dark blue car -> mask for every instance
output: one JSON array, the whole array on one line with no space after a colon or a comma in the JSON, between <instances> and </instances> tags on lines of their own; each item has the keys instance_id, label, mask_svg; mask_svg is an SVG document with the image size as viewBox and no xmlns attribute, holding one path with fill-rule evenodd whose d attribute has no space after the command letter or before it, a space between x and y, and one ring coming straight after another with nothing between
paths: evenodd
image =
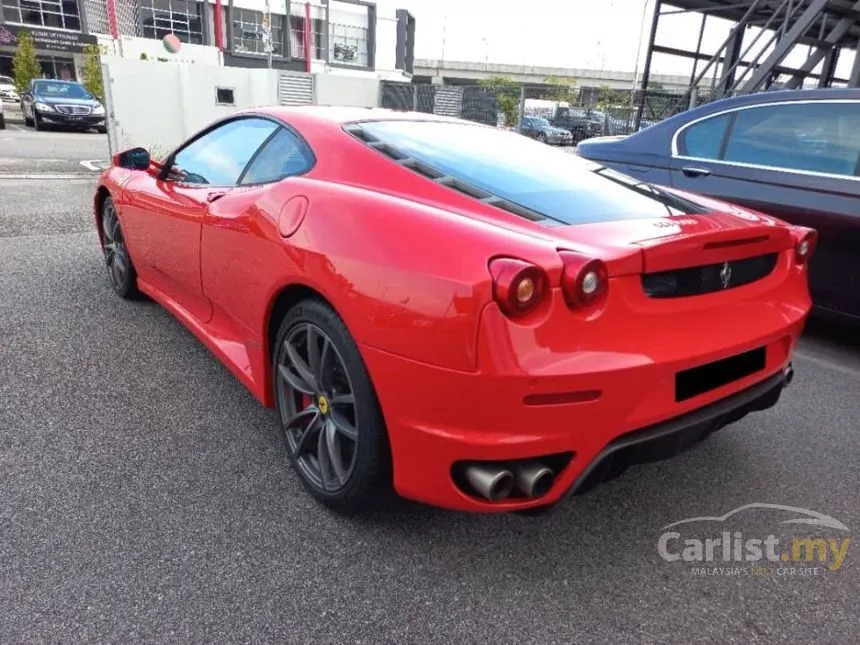
<instances>
[{"instance_id":1,"label":"dark blue car","mask_svg":"<svg viewBox=\"0 0 860 645\"><path fill-rule=\"evenodd\" d=\"M627 137L604 137L580 142L576 151L582 156L639 179L736 203L799 225L815 228L819 234L818 246L810 265L810 288L817 310L860 321L860 89L818 89L768 92L727 98L685 112Z\"/></svg>"}]
</instances>

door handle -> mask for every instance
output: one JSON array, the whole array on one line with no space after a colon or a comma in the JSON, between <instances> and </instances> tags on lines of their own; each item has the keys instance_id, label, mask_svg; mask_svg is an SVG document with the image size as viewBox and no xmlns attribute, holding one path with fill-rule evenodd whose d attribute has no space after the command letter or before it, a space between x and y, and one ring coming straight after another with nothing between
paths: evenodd
<instances>
[{"instance_id":1,"label":"door handle","mask_svg":"<svg viewBox=\"0 0 860 645\"><path fill-rule=\"evenodd\" d=\"M207 203L211 203L217 200L226 195L226 191L218 191L214 192L210 192L207 196Z\"/></svg>"},{"instance_id":2,"label":"door handle","mask_svg":"<svg viewBox=\"0 0 860 645\"><path fill-rule=\"evenodd\" d=\"M684 175L691 178L706 176L710 176L711 172L710 170L704 168L694 167L683 167L681 170Z\"/></svg>"}]
</instances>

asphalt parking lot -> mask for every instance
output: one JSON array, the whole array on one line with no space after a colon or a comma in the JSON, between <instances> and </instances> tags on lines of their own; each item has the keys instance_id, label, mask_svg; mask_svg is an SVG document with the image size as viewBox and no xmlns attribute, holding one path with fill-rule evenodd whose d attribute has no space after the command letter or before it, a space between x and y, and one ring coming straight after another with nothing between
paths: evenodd
<instances>
[{"instance_id":1,"label":"asphalt parking lot","mask_svg":"<svg viewBox=\"0 0 860 645\"><path fill-rule=\"evenodd\" d=\"M0 174L28 175L33 173L54 174L91 174L106 165L108 154L107 136L93 130L84 132L50 130L37 132L32 128L27 128L19 119L20 111L16 111L13 104L5 104L7 115L7 129L0 131Z\"/></svg>"},{"instance_id":2,"label":"asphalt parking lot","mask_svg":"<svg viewBox=\"0 0 860 645\"><path fill-rule=\"evenodd\" d=\"M128 304L112 295L98 248L89 205L96 175L79 164L108 156L105 135L7 130L0 133L0 538L0 643L516 643L854 643L860 633L860 553L852 542L841 569L806 575L694 575L686 563L663 561L656 547L664 526L685 518L721 515L746 504L765 503L808 509L834 517L851 530L839 537L860 538L860 345L855 332L813 322L795 359L796 377L776 409L750 416L674 460L639 467L544 516L469 516L404 503L370 517L346 520L314 506L288 468L274 419L177 321L151 302ZM749 536L764 536L783 518L757 510L732 527Z\"/></svg>"}]
</instances>

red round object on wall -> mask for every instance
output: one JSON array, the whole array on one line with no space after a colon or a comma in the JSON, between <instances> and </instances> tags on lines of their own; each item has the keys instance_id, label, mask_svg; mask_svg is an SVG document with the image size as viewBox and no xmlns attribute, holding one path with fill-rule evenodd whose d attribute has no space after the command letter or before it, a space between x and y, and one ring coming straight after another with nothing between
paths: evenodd
<instances>
[{"instance_id":1,"label":"red round object on wall","mask_svg":"<svg viewBox=\"0 0 860 645\"><path fill-rule=\"evenodd\" d=\"M180 50L181 46L181 42L176 35L171 33L164 36L162 40L165 48L168 52L175 54Z\"/></svg>"}]
</instances>

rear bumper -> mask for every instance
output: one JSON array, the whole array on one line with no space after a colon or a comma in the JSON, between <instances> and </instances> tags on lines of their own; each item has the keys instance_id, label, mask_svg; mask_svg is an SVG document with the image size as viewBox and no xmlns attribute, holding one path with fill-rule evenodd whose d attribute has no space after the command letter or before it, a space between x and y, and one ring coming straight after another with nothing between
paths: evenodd
<instances>
[{"instance_id":1,"label":"rear bumper","mask_svg":"<svg viewBox=\"0 0 860 645\"><path fill-rule=\"evenodd\" d=\"M622 435L606 446L578 476L570 489L570 494L585 493L596 485L622 474L629 466L668 459L687 450L718 430L741 419L751 412L766 410L776 405L784 388L790 383L793 377L793 369L790 365L772 376L746 389L697 410L663 422Z\"/></svg>"},{"instance_id":2,"label":"rear bumper","mask_svg":"<svg viewBox=\"0 0 860 645\"><path fill-rule=\"evenodd\" d=\"M683 403L664 400L665 384L673 378L678 366L575 375L560 381L525 376L504 378L480 374L462 374L417 363L368 347L362 347L386 420L394 465L394 487L402 497L446 508L476 512L505 512L550 504L573 492L584 492L598 483L621 473L628 465L666 458L753 411L767 409L778 401L799 331L780 336L765 344L768 356L766 369ZM465 491L455 480L459 464L479 462L506 464L528 459L554 458L562 456L551 491L539 499L513 498L491 503ZM586 395L579 402L535 404L528 396L541 391L596 393L590 401Z\"/></svg>"},{"instance_id":3,"label":"rear bumper","mask_svg":"<svg viewBox=\"0 0 860 645\"><path fill-rule=\"evenodd\" d=\"M559 294L555 295L544 320L528 324L512 324L492 305L485 310L480 324L477 368L474 373L445 369L406 359L367 345L360 346L385 417L392 450L395 489L404 497L447 508L477 512L513 511L555 503L567 494L584 491L632 464L668 456L750 413L776 404L811 305L804 281L781 274L736 290L736 294L722 293L667 304L650 302L641 294L629 294L625 306L611 306L594 320L573 320ZM541 498L513 497L492 503L464 489L456 473L466 463L510 464L527 458L555 462L553 487ZM686 399L678 395L677 373L763 347L765 361L751 371ZM617 285L617 297L624 298L624 286Z\"/></svg>"}]
</instances>

